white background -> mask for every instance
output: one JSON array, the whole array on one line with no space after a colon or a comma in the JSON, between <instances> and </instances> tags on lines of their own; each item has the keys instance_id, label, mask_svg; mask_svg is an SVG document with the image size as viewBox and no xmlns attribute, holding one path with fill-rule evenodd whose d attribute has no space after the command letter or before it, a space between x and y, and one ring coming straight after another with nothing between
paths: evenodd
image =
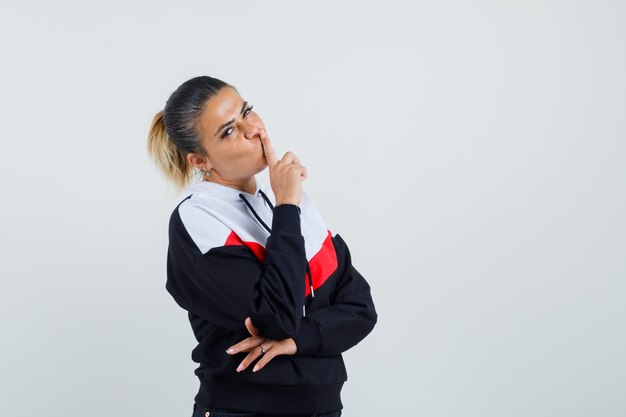
<instances>
[{"instance_id":1,"label":"white background","mask_svg":"<svg viewBox=\"0 0 626 417\"><path fill-rule=\"evenodd\" d=\"M197 75L212 75L236 86L264 120L277 152L294 151L310 172L304 185L329 225L349 243L355 266L370 283L380 320L371 335L344 354L349 377L342 393L345 416L626 416L626 220L626 5L618 1L400 1L368 1L22 2L0 2L0 102L2 215L0 219L0 416L189 416L198 384L190 354L196 343L185 314L165 290L167 223L178 196L146 155L149 122L179 84Z\"/></svg>"}]
</instances>

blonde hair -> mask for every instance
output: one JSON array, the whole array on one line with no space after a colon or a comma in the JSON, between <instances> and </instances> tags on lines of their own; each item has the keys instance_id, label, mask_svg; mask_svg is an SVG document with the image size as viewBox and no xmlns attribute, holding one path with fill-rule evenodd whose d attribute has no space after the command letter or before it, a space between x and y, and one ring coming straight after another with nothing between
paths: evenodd
<instances>
[{"instance_id":1,"label":"blonde hair","mask_svg":"<svg viewBox=\"0 0 626 417\"><path fill-rule=\"evenodd\" d=\"M149 130L147 146L148 154L155 164L176 187L179 192L193 182L193 177L198 171L193 165L188 162L184 154L178 148L168 133L164 121L164 110L161 110L154 116Z\"/></svg>"},{"instance_id":2,"label":"blonde hair","mask_svg":"<svg viewBox=\"0 0 626 417\"><path fill-rule=\"evenodd\" d=\"M206 157L208 155L201 143L202 134L198 123L207 102L210 98L216 95L221 88L229 87L237 91L235 87L219 79L207 76L198 76L184 82L172 93L166 102L165 108L156 113L149 128L147 147L148 154L160 170L180 191L188 186L193 180L195 175L201 171L188 161L186 157L189 153L196 153Z\"/></svg>"}]
</instances>

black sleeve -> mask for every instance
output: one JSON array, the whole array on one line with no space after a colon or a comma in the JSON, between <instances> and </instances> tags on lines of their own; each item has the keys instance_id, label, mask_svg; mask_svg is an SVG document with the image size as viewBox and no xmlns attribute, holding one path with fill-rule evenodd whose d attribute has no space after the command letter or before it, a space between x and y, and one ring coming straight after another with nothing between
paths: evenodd
<instances>
[{"instance_id":1,"label":"black sleeve","mask_svg":"<svg viewBox=\"0 0 626 417\"><path fill-rule=\"evenodd\" d=\"M298 206L291 204L282 204L275 207L272 223L272 231L265 244L266 258L261 262L246 245L226 245L212 248L203 254L197 249L176 212L171 217L167 267L167 290L182 308L226 329L248 335L244 322L248 315L263 334L275 339L283 339L296 336L302 317L302 308L305 290L306 259L304 241L301 230ZM206 216L207 227L211 227L211 216Z\"/></svg>"},{"instance_id":2,"label":"black sleeve","mask_svg":"<svg viewBox=\"0 0 626 417\"><path fill-rule=\"evenodd\" d=\"M332 297L332 305L308 313L302 318L298 332L294 338L298 349L295 355L331 356L339 354L354 346L367 336L373 329L377 321L378 316L371 296L370 287L368 283L352 264L350 252L344 240L338 234L333 238L339 263L338 274L338 282Z\"/></svg>"}]
</instances>

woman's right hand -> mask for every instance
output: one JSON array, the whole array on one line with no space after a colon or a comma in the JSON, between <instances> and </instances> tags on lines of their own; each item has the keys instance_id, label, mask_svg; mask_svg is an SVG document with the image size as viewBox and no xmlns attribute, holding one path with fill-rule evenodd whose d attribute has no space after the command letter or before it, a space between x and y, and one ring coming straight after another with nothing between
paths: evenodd
<instances>
[{"instance_id":1,"label":"woman's right hand","mask_svg":"<svg viewBox=\"0 0 626 417\"><path fill-rule=\"evenodd\" d=\"M287 151L281 159L277 160L275 153L269 138L264 130L260 130L260 135L263 151L269 167L270 184L276 198L276 205L287 203L292 204L299 205L301 201L301 195L302 189L301 184L303 180L307 178L307 171L306 167L302 166L299 159L294 153Z\"/></svg>"}]
</instances>

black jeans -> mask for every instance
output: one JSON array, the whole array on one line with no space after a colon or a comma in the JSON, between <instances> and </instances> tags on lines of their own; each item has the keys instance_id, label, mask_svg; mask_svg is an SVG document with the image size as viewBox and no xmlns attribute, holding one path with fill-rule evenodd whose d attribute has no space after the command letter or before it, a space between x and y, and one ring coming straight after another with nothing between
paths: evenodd
<instances>
[{"instance_id":1,"label":"black jeans","mask_svg":"<svg viewBox=\"0 0 626 417\"><path fill-rule=\"evenodd\" d=\"M333 412L317 414L304 414L289 416L291 415L276 415L246 412L229 410L219 409L208 407L194 403L192 417L265 417L341 417L341 410Z\"/></svg>"}]
</instances>

